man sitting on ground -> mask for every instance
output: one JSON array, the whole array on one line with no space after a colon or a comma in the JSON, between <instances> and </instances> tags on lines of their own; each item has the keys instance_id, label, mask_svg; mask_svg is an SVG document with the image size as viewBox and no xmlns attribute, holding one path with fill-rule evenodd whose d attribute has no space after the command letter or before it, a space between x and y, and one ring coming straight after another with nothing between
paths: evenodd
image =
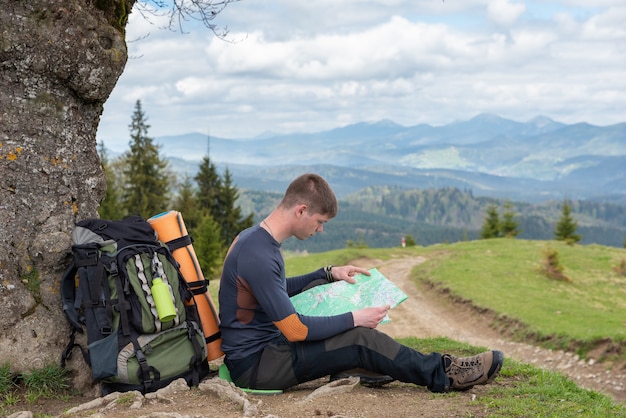
<instances>
[{"instance_id":1,"label":"man sitting on ground","mask_svg":"<svg viewBox=\"0 0 626 418\"><path fill-rule=\"evenodd\" d=\"M349 283L355 283L353 276L359 273L369 274L367 270L350 265L339 267L329 266L304 275L287 279L280 244L291 236L304 240L323 230L326 222L337 215L338 207L335 195L326 181L317 174L306 174L297 178L289 185L281 202L275 210L259 224L241 232L231 245L224 263L219 292L220 326L225 363L236 386L254 389L284 389L308 381L354 369L361 369L394 379L426 387L433 392L445 392L451 390L466 390L475 385L490 383L499 374L503 361L503 353L494 349L475 356L459 358L448 354L433 353L424 354L399 343L387 335L375 329L388 312L389 306L370 307L338 315L319 317L298 315L289 298L321 280L328 282L343 280Z\"/></svg>"}]
</instances>

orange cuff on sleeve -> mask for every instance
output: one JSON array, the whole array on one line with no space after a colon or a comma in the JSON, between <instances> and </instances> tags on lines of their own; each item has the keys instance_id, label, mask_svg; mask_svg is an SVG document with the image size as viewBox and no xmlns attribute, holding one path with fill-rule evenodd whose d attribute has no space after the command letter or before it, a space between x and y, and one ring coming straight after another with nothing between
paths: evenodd
<instances>
[{"instance_id":1,"label":"orange cuff on sleeve","mask_svg":"<svg viewBox=\"0 0 626 418\"><path fill-rule=\"evenodd\" d=\"M283 319L274 323L290 342L302 341L305 340L308 334L308 327L303 324L299 319L297 314L294 313Z\"/></svg>"}]
</instances>

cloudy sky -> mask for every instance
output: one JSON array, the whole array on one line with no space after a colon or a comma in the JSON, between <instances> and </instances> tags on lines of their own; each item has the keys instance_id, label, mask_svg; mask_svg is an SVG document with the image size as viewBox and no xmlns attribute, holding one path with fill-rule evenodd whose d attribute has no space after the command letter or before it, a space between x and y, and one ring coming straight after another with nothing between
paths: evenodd
<instances>
[{"instance_id":1,"label":"cloudy sky","mask_svg":"<svg viewBox=\"0 0 626 418\"><path fill-rule=\"evenodd\" d=\"M132 13L127 30L130 60L106 104L97 135L111 149L122 151L128 147L130 120L137 100L141 100L153 137L198 132L224 138L249 138L268 133L315 132L356 123L389 119L407 127L423 123L439 125L470 118L480 113L491 113L522 122L541 114L565 123L587 122L597 125L608 125L626 121L626 3L622 0L565 0L555 1L487 0L245 0L230 4L212 23L229 28L227 41L218 39L210 30L187 23L184 33L158 29L164 22L157 17Z\"/></svg>"}]
</instances>

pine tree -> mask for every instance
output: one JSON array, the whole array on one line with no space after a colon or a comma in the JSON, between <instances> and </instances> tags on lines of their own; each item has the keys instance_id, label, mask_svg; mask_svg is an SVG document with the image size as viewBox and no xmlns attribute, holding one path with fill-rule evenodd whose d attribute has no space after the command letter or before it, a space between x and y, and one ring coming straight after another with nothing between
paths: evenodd
<instances>
[{"instance_id":1,"label":"pine tree","mask_svg":"<svg viewBox=\"0 0 626 418\"><path fill-rule=\"evenodd\" d=\"M222 183L222 190L218 197L218 201L220 202L219 213L216 218L219 220L221 227L221 237L223 242L230 243L237 235L241 231L253 225L254 221L252 213L243 219L240 206L236 206L239 195L238 189L232 183L232 178L228 169L226 169L224 175Z\"/></svg>"},{"instance_id":2,"label":"pine tree","mask_svg":"<svg viewBox=\"0 0 626 418\"><path fill-rule=\"evenodd\" d=\"M120 201L119 182L113 164L109 159L108 154L103 142L99 142L98 151L105 174L106 178L106 194L98 209L98 213L101 219L109 219L114 220L121 219L124 215L124 214L120 206Z\"/></svg>"},{"instance_id":3,"label":"pine tree","mask_svg":"<svg viewBox=\"0 0 626 418\"><path fill-rule=\"evenodd\" d=\"M218 217L220 212L220 195L222 188L222 181L217 171L216 167L211 161L209 157L205 156L200 164L198 172L194 178L198 187L196 193L198 208L205 214L210 214L219 223Z\"/></svg>"},{"instance_id":4,"label":"pine tree","mask_svg":"<svg viewBox=\"0 0 626 418\"><path fill-rule=\"evenodd\" d=\"M174 202L173 207L182 214L189 234L194 239L194 248L201 269L206 278L210 278L214 277L223 258L225 248L221 241L220 234L221 228L208 211L200 209L198 203L198 194L189 176L185 176L184 180L179 186L178 194Z\"/></svg>"},{"instance_id":5,"label":"pine tree","mask_svg":"<svg viewBox=\"0 0 626 418\"><path fill-rule=\"evenodd\" d=\"M562 208L562 213L560 218L555 228L554 236L556 240L564 241L571 245L578 242L582 239L581 235L576 234L578 224L573 218L571 214L571 207L568 201L564 200Z\"/></svg>"},{"instance_id":6,"label":"pine tree","mask_svg":"<svg viewBox=\"0 0 626 418\"><path fill-rule=\"evenodd\" d=\"M199 224L194 230L194 247L200 266L205 278L210 278L216 275L224 254L224 247L221 243L220 236L220 227L210 214L202 216Z\"/></svg>"},{"instance_id":7,"label":"pine tree","mask_svg":"<svg viewBox=\"0 0 626 418\"><path fill-rule=\"evenodd\" d=\"M131 123L129 126L131 135L130 150L123 155L125 183L122 196L122 206L127 214L138 214L146 218L150 217L161 212L167 208L170 192L170 174L167 160L160 157L159 148L148 135L149 126L139 100L137 100Z\"/></svg>"},{"instance_id":8,"label":"pine tree","mask_svg":"<svg viewBox=\"0 0 626 418\"><path fill-rule=\"evenodd\" d=\"M197 197L198 206L203 215L211 215L221 230L220 235L221 242L225 246L229 244L241 230L253 225L253 213L246 217L242 218L240 207L235 205L238 198L238 190L232 183L232 178L228 169L226 169L223 178L219 175L215 166L207 155L202 160L198 173L194 178L198 184Z\"/></svg>"},{"instance_id":9,"label":"pine tree","mask_svg":"<svg viewBox=\"0 0 626 418\"><path fill-rule=\"evenodd\" d=\"M481 239L485 239L496 238L500 236L501 226L498 212L496 204L490 204L487 209L487 213L481 231L480 235Z\"/></svg>"},{"instance_id":10,"label":"pine tree","mask_svg":"<svg viewBox=\"0 0 626 418\"><path fill-rule=\"evenodd\" d=\"M190 177L186 175L183 181L179 186L178 193L173 203L173 208L182 214L188 232L193 236L192 232L200 223L202 216L198 207L197 199L194 186Z\"/></svg>"},{"instance_id":11,"label":"pine tree","mask_svg":"<svg viewBox=\"0 0 626 418\"><path fill-rule=\"evenodd\" d=\"M510 201L506 201L504 205L504 210L502 216L502 221L500 227L500 231L503 237L514 238L521 233L518 228L519 226L518 222L514 219L515 215L513 211L513 206Z\"/></svg>"}]
</instances>

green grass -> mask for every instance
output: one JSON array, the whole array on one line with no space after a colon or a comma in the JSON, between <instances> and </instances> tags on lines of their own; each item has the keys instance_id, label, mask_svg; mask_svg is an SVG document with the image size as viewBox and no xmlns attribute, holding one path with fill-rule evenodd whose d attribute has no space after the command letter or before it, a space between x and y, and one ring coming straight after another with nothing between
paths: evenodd
<instances>
[{"instance_id":1,"label":"green grass","mask_svg":"<svg viewBox=\"0 0 626 418\"><path fill-rule=\"evenodd\" d=\"M489 407L489 416L498 417L626 417L626 409L622 406L617 404L607 396L588 390L579 387L571 380L558 373L543 370L508 359L505 359L500 379L507 380L505 385L494 385L487 395L480 398L479 402Z\"/></svg>"},{"instance_id":2,"label":"green grass","mask_svg":"<svg viewBox=\"0 0 626 418\"><path fill-rule=\"evenodd\" d=\"M27 393L27 397L33 401L42 398L62 397L68 394L71 388L67 378L67 374L66 370L57 365L50 365L37 369L32 370L22 374L23 385Z\"/></svg>"},{"instance_id":3,"label":"green grass","mask_svg":"<svg viewBox=\"0 0 626 418\"><path fill-rule=\"evenodd\" d=\"M497 315L518 321L527 327L526 333L547 344L555 344L554 348L581 347L582 351L605 339L623 343L626 339L626 323L623 313L626 309L626 280L615 273L613 267L619 264L625 253L622 249L594 245L586 246L571 246L558 242L494 239L443 245L416 250L429 260L417 267L413 272L416 280L427 281L450 290L454 296L471 301L474 305L491 310ZM539 272L546 245L558 252L560 262L565 268L564 272L572 282L551 280Z\"/></svg>"},{"instance_id":4,"label":"green grass","mask_svg":"<svg viewBox=\"0 0 626 418\"><path fill-rule=\"evenodd\" d=\"M576 348L583 355L602 339L620 343L626 342L626 279L614 271L626 255L626 250L595 245L583 246L578 245L570 246L560 242L511 239L494 239L419 247L384 249L350 248L303 256L285 254L287 276L303 274L329 264L342 265L358 259L371 259L371 267L376 267L376 260L407 256L424 256L427 261L416 266L412 273L418 287L427 282L449 290L454 296L491 311L498 317L523 323L525 340L531 335L548 348ZM603 416L626 417L626 409L607 396L581 388L562 374L547 371L506 358L499 380L505 383L490 386L487 394L474 401L484 406L489 417L560 417ZM485 349L443 338L424 339L406 338L398 341L423 352L446 352L458 355L473 355ZM572 282L557 281L540 274L544 251L548 246L557 252L565 274ZM625 360L626 353L616 360ZM393 282L393 273L387 275Z\"/></svg>"},{"instance_id":5,"label":"green grass","mask_svg":"<svg viewBox=\"0 0 626 418\"><path fill-rule=\"evenodd\" d=\"M57 365L51 365L25 372L18 377L11 373L9 363L0 367L0 415L4 416L8 409L21 402L25 402L31 404L39 401L42 399L55 399L66 400L71 396L72 390L65 370ZM18 384L15 383L16 380L21 382Z\"/></svg>"},{"instance_id":6,"label":"green grass","mask_svg":"<svg viewBox=\"0 0 626 418\"><path fill-rule=\"evenodd\" d=\"M486 417L626 417L626 408L617 404L608 397L579 387L571 380L561 374L547 371L506 358L496 384L490 385L486 394L481 394L473 403L484 405ZM443 352L461 356L475 355L485 350L485 348L472 346L445 338L436 338L420 339L412 337L400 339L398 341L421 352ZM448 395L433 395L437 396L450 396Z\"/></svg>"},{"instance_id":7,"label":"green grass","mask_svg":"<svg viewBox=\"0 0 626 418\"><path fill-rule=\"evenodd\" d=\"M400 256L413 253L401 248L393 249L347 248L345 249L335 250L322 253L314 253L303 256L292 254L285 254L285 266L287 277L303 274L316 270L327 265L334 265L339 266L344 265L361 258L385 260L395 256ZM371 265L372 268L377 266Z\"/></svg>"},{"instance_id":8,"label":"green grass","mask_svg":"<svg viewBox=\"0 0 626 418\"><path fill-rule=\"evenodd\" d=\"M10 364L6 363L0 366L0 400L4 400L12 394L16 388L10 368Z\"/></svg>"},{"instance_id":9,"label":"green grass","mask_svg":"<svg viewBox=\"0 0 626 418\"><path fill-rule=\"evenodd\" d=\"M14 383L13 376L10 369L10 364L6 363L0 366L0 416L6 415L7 409L19 402L19 398L16 393L18 389L17 385Z\"/></svg>"},{"instance_id":10,"label":"green grass","mask_svg":"<svg viewBox=\"0 0 626 418\"><path fill-rule=\"evenodd\" d=\"M502 238L420 247L385 249L359 249L351 248L310 255L304 257L286 256L287 276L302 274L328 264L341 265L360 258L384 260L405 255L423 256L428 260L414 268L413 276L417 283L426 282L450 291L454 297L469 301L478 307L490 310L497 316L503 328L514 322L522 325L517 336L520 340L534 339L548 348L575 349L583 356L595 346L603 341L626 345L626 318L622 315L626 308L626 279L615 271L626 255L624 249L596 245L574 246L555 241L536 241ZM565 274L572 282L566 282L551 279L539 272L547 246L556 251Z\"/></svg>"}]
</instances>

